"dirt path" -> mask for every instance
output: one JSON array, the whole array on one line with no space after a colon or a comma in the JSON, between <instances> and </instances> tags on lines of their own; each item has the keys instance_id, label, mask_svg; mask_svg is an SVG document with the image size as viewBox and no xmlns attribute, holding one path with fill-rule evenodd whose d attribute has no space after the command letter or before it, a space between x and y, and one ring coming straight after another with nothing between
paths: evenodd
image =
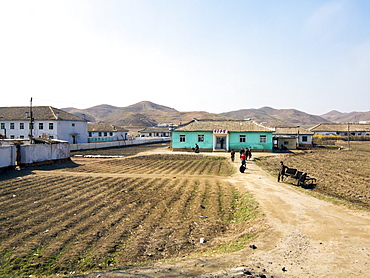
<instances>
[{"instance_id":1,"label":"dirt path","mask_svg":"<svg viewBox=\"0 0 370 278\"><path fill-rule=\"evenodd\" d=\"M279 274L283 277L370 277L370 213L361 211L354 211L320 200L298 191L293 187L283 183L279 183L253 163L251 163L246 175L237 174L234 178L236 185L249 191L253 194L266 216L266 220L270 228L264 237L260 237L259 241L255 243L258 248L248 260L250 262L262 262L269 272ZM287 271L282 271L283 267Z\"/></svg>"},{"instance_id":2,"label":"dirt path","mask_svg":"<svg viewBox=\"0 0 370 278\"><path fill-rule=\"evenodd\" d=\"M238 172L229 179L240 191L251 191L265 216L257 228L264 231L252 243L258 248L254 249L248 247L241 251L227 255L208 257L196 257L173 263L156 263L155 265L107 273L99 273L100 277L214 277L226 277L235 276L240 267L244 267L264 273L269 277L370 277L370 213L363 211L355 211L320 200L304 193L287 184L277 182L275 178L265 172L253 162L248 162L248 170L243 174ZM239 167L239 161L236 161L234 167ZM89 275L87 277L96 277L97 273Z\"/></svg>"}]
</instances>

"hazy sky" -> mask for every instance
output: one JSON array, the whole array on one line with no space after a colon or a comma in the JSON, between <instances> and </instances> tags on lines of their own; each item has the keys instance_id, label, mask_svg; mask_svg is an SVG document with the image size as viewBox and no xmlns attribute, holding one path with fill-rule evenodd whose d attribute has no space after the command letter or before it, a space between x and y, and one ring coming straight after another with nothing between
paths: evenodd
<instances>
[{"instance_id":1,"label":"hazy sky","mask_svg":"<svg viewBox=\"0 0 370 278\"><path fill-rule=\"evenodd\" d=\"M334 109L344 112L359 111L370 111L370 1L276 0L117 0L45 0L0 0L0 106L27 106L33 96L33 105L49 105L59 108L67 107L86 108L101 104L107 104L122 107L146 100L174 108L180 111L205 111L216 113L267 106L279 109L293 108L309 113L319 115Z\"/></svg>"}]
</instances>

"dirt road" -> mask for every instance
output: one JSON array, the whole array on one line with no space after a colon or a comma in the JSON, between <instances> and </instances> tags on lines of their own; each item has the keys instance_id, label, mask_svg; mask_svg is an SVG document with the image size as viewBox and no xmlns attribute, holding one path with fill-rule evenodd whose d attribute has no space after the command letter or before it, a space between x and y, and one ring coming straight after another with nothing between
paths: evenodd
<instances>
[{"instance_id":1,"label":"dirt road","mask_svg":"<svg viewBox=\"0 0 370 278\"><path fill-rule=\"evenodd\" d=\"M172 263L158 263L154 265L107 273L96 273L88 275L88 277L133 277L225 277L236 276L241 266L266 274L267 277L370 277L370 213L365 211L355 211L320 200L297 190L293 186L283 183L278 183L275 178L266 173L254 163L248 161L248 168L245 174L237 172L229 180L241 191L248 191L252 193L256 201L260 204L260 208L264 214L264 218L256 228L264 231L252 242L257 248L253 249L248 247L241 251L231 254L209 257L195 257ZM239 161L235 161L235 167L239 167Z\"/></svg>"},{"instance_id":2,"label":"dirt road","mask_svg":"<svg viewBox=\"0 0 370 278\"><path fill-rule=\"evenodd\" d=\"M258 249L248 258L247 262L262 262L269 273L275 273L285 277L370 277L370 213L362 211L352 211L315 198L298 191L294 187L277 181L251 162L246 175L237 174L234 178L236 185L251 192L261 207L266 216L266 221L270 227L264 236L259 237L259 241L255 243ZM282 271L283 267L287 271Z\"/></svg>"}]
</instances>

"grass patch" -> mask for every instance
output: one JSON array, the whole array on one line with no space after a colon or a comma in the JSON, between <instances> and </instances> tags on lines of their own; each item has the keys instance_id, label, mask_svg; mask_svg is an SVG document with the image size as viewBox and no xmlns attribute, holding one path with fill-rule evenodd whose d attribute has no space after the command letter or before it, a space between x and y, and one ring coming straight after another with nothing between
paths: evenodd
<instances>
[{"instance_id":1,"label":"grass patch","mask_svg":"<svg viewBox=\"0 0 370 278\"><path fill-rule=\"evenodd\" d=\"M252 195L248 193L243 193L245 194L240 195L240 191L234 190L234 223L238 224L253 220L260 216L260 211L258 208L258 203L254 200Z\"/></svg>"},{"instance_id":2,"label":"grass patch","mask_svg":"<svg viewBox=\"0 0 370 278\"><path fill-rule=\"evenodd\" d=\"M221 244L215 248L206 251L207 254L212 254L216 253L221 254L235 252L239 251L245 248L252 239L255 238L256 234L244 234L244 235L237 239L233 241L227 243Z\"/></svg>"}]
</instances>

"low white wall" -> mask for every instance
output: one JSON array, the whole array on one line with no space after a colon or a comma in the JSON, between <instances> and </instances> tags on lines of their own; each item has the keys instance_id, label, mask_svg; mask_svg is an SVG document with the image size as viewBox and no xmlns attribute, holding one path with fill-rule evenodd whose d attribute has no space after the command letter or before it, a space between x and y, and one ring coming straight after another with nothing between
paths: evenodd
<instances>
[{"instance_id":1,"label":"low white wall","mask_svg":"<svg viewBox=\"0 0 370 278\"><path fill-rule=\"evenodd\" d=\"M73 151L81 150L98 149L124 146L137 145L150 143L165 142L169 142L171 138L164 137L166 138L157 138L139 137L134 140L117 141L107 142L82 143L80 144L71 144L70 146L70 150Z\"/></svg>"},{"instance_id":2,"label":"low white wall","mask_svg":"<svg viewBox=\"0 0 370 278\"><path fill-rule=\"evenodd\" d=\"M70 157L70 146L66 141L65 143L51 144L45 144L21 145L21 164L29 164L46 161L54 160L58 160L65 159Z\"/></svg>"},{"instance_id":3,"label":"low white wall","mask_svg":"<svg viewBox=\"0 0 370 278\"><path fill-rule=\"evenodd\" d=\"M15 166L16 154L16 147L14 146L2 146L4 147L0 147L0 168L8 167L9 166Z\"/></svg>"}]
</instances>

